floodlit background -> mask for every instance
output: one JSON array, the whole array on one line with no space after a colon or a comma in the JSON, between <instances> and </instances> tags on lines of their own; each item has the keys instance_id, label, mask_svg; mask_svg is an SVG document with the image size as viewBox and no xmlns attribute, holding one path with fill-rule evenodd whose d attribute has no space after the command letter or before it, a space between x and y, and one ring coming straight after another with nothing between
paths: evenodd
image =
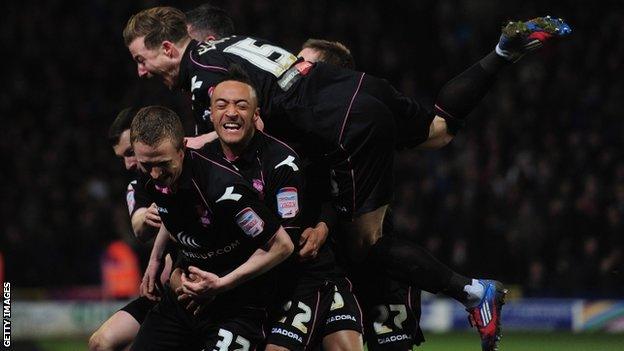
<instances>
[{"instance_id":1,"label":"floodlit background","mask_svg":"<svg viewBox=\"0 0 624 351\"><path fill-rule=\"evenodd\" d=\"M624 8L619 1L515 1L473 0L407 1L213 1L231 13L239 33L265 38L295 53L308 37L338 40L352 49L358 69L389 79L399 90L430 104L442 84L492 50L498 38L500 26L510 19L525 19L548 14L565 18L574 30L569 39L526 58L504 71L486 99L468 119L468 126L447 148L432 152L402 151L396 169L395 229L426 247L440 259L469 276L492 277L511 284L513 301L503 322L515 329L578 331L624 331L623 241L624 191L623 119L624 89ZM12 284L14 341L66 336L76 339L68 349L83 349L87 342L80 335L91 331L124 301L105 299L101 273L116 262L110 244L120 240L136 249L137 262L143 262L148 251L133 240L124 200L128 176L106 141L106 130L120 109L132 105L162 104L175 109L191 125L186 96L170 92L158 82L140 81L120 34L129 16L144 8L165 4L188 10L203 2L115 1L70 1L10 2L0 23L5 84L0 95L3 126L0 141L3 157L0 187L0 252L4 258L4 279ZM427 330L446 331L464 326L454 303L432 299L425 302L423 324ZM600 335L587 342L590 350L598 339L624 344L623 334ZM27 327L57 319L60 331ZM427 332L428 341L422 349L431 351L440 337ZM509 347L517 340L527 350L529 336L509 337ZM464 349L479 349L475 334L471 338ZM23 342L16 347L36 350L40 344ZM584 349L581 341L572 343Z\"/></svg>"}]
</instances>

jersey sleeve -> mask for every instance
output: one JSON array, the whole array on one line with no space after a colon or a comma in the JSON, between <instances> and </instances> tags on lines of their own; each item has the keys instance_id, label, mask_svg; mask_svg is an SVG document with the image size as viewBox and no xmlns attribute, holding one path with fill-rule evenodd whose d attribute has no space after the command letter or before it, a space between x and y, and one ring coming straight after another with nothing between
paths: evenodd
<instances>
[{"instance_id":1,"label":"jersey sleeve","mask_svg":"<svg viewBox=\"0 0 624 351\"><path fill-rule=\"evenodd\" d=\"M268 202L273 207L271 208L278 217L283 227L293 236L291 232L296 232L300 230L302 225L301 207L303 202L304 179L299 159L293 154L285 154L279 158L271 165L272 168L269 179L271 194L267 195L274 197Z\"/></svg>"},{"instance_id":2,"label":"jersey sleeve","mask_svg":"<svg viewBox=\"0 0 624 351\"><path fill-rule=\"evenodd\" d=\"M435 116L432 108L419 102L415 99L404 95L398 91L386 80L374 77L369 75L366 79L364 89L381 99L392 112L396 119L396 125L398 133L397 148L399 149L415 147L428 139L430 126Z\"/></svg>"},{"instance_id":3,"label":"jersey sleeve","mask_svg":"<svg viewBox=\"0 0 624 351\"><path fill-rule=\"evenodd\" d=\"M191 82L190 89L192 104L192 111L195 123L196 135L199 135L214 131L213 125L210 119L210 94L214 85L220 78L219 74L197 66L191 73Z\"/></svg>"},{"instance_id":4,"label":"jersey sleeve","mask_svg":"<svg viewBox=\"0 0 624 351\"><path fill-rule=\"evenodd\" d=\"M190 66L189 75L190 82L189 89L191 95L193 114L195 121L197 135L208 133L214 130L210 117L210 96L212 89L222 78L226 74L230 64L223 56L215 53L216 49L207 49L213 47L202 43L192 52L188 62Z\"/></svg>"},{"instance_id":5,"label":"jersey sleeve","mask_svg":"<svg viewBox=\"0 0 624 351\"><path fill-rule=\"evenodd\" d=\"M139 208L145 208L150 206L152 202L149 197L148 192L145 188L143 183L139 180L134 179L128 185L126 195L126 200L129 213L131 218Z\"/></svg>"},{"instance_id":6,"label":"jersey sleeve","mask_svg":"<svg viewBox=\"0 0 624 351\"><path fill-rule=\"evenodd\" d=\"M253 242L258 248L264 246L275 234L280 226L280 222L271 212L259 199L257 195L244 181L241 181L225 186L221 194L216 196L214 200L214 206L215 214L225 220L233 222L240 236L244 240Z\"/></svg>"}]
</instances>

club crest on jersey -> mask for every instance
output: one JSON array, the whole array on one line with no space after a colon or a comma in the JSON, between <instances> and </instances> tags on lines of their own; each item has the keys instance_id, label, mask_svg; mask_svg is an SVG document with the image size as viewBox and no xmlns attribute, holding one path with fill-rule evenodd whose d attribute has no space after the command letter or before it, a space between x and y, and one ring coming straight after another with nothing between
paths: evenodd
<instances>
[{"instance_id":1,"label":"club crest on jersey","mask_svg":"<svg viewBox=\"0 0 624 351\"><path fill-rule=\"evenodd\" d=\"M277 207L279 215L283 218L291 218L295 217L298 213L299 209L298 204L298 193L296 187L286 187L279 190L276 195L277 199Z\"/></svg>"},{"instance_id":2,"label":"club crest on jersey","mask_svg":"<svg viewBox=\"0 0 624 351\"><path fill-rule=\"evenodd\" d=\"M260 217L260 216L253 211L249 206L241 211L236 215L236 221L238 225L243 231L246 235L253 238L262 233L264 226L264 221Z\"/></svg>"},{"instance_id":3,"label":"club crest on jersey","mask_svg":"<svg viewBox=\"0 0 624 351\"><path fill-rule=\"evenodd\" d=\"M211 222L210 215L209 211L202 206L197 204L196 209L197 213L199 216L199 220L201 225L205 227L209 226Z\"/></svg>"},{"instance_id":4,"label":"club crest on jersey","mask_svg":"<svg viewBox=\"0 0 624 351\"><path fill-rule=\"evenodd\" d=\"M263 194L264 186L264 182L260 179L253 179L252 182L253 188L260 193L260 196L261 200L262 200L264 193Z\"/></svg>"}]
</instances>

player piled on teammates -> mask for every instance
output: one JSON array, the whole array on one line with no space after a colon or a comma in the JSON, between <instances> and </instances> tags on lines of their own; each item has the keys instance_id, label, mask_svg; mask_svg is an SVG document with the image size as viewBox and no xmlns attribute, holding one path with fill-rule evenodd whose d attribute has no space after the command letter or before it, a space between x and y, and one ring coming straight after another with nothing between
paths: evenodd
<instances>
[{"instance_id":1,"label":"player piled on teammates","mask_svg":"<svg viewBox=\"0 0 624 351\"><path fill-rule=\"evenodd\" d=\"M263 326L266 322L266 302L272 295L272 283L267 271L288 257L293 251L292 241L277 219L260 200L257 193L245 179L225 161L186 148L181 122L174 112L163 107L151 106L139 110L132 124L131 139L140 170L151 178L145 183L149 196L156 202L163 225L154 245L162 253L162 239L171 236L179 249L178 258L170 282L166 285L159 302L147 315L132 345L132 350L213 349L226 349L230 346L247 350L255 348L264 338ZM188 297L210 303L204 310L193 315L177 300Z\"/></svg>"},{"instance_id":2,"label":"player piled on teammates","mask_svg":"<svg viewBox=\"0 0 624 351\"><path fill-rule=\"evenodd\" d=\"M440 263L422 248L402 239L382 234L382 223L393 193L392 167L395 147L440 147L447 144L465 123L465 119L489 89L501 69L552 38L570 34L570 28L561 20L548 17L534 19L527 22L511 22L505 27L495 50L445 85L439 93L434 112L398 92L385 81L365 74L318 63L314 64L299 60L287 51L260 39L244 36L237 36L201 43L191 40L187 33L184 14L171 7L157 7L140 12L130 19L122 34L141 77L159 76L167 86L191 92L197 123L206 123L210 113L207 108L208 92L233 63L241 65L249 74L256 87L267 130L288 141L297 139L301 144L300 153L327 163L334 177L336 196L334 202L342 217L349 257L352 261L381 266L394 278L434 293L442 292L464 304L481 337L483 350L496 350L500 336L500 314L506 290L496 281L470 279L452 271Z\"/></svg>"},{"instance_id":3,"label":"player piled on teammates","mask_svg":"<svg viewBox=\"0 0 624 351\"><path fill-rule=\"evenodd\" d=\"M351 273L357 280L357 286L356 291L364 306L364 318L365 340L367 344L368 350L404 351L419 345L425 340L419 324L421 297L420 290L392 279L385 273L368 267L362 271L358 272L356 267L351 267ZM303 45L297 56L301 57L310 62L323 62L349 69L355 69L355 61L349 49L342 43L319 39L308 39ZM390 209L384 220L384 232L388 235L393 235L392 230L387 228L392 225L392 213ZM398 319L391 317L392 313L397 313Z\"/></svg>"},{"instance_id":4,"label":"player piled on teammates","mask_svg":"<svg viewBox=\"0 0 624 351\"><path fill-rule=\"evenodd\" d=\"M126 198L133 231L136 237L142 241L147 241L155 236L161 225L161 221L156 206L148 197L143 187L139 182L139 173L135 156L130 143L130 126L137 109L127 108L118 113L109 130L108 137L116 156L123 160L126 170L132 174L132 179L128 185ZM89 350L94 351L108 351L128 349L146 315L156 303L145 297L141 297L134 300L111 316L91 337L89 341ZM165 270L164 275L168 275Z\"/></svg>"}]
</instances>

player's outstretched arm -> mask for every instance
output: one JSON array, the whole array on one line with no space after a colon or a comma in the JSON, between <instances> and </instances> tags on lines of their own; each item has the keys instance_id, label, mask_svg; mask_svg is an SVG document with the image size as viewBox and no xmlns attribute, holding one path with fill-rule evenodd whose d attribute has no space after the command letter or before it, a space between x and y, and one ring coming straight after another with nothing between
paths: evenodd
<instances>
[{"instance_id":1,"label":"player's outstretched arm","mask_svg":"<svg viewBox=\"0 0 624 351\"><path fill-rule=\"evenodd\" d=\"M456 77L447 82L440 91L435 104L435 117L430 128L429 139L418 147L427 149L443 147L463 128L467 116L477 105L489 90L494 82L499 71L511 63L517 61L526 54L541 47L549 41L569 35L571 31L571 27L562 20L547 16L537 18L524 22L509 22L503 27L500 39L494 50L478 62Z\"/></svg>"},{"instance_id":2,"label":"player's outstretched arm","mask_svg":"<svg viewBox=\"0 0 624 351\"><path fill-rule=\"evenodd\" d=\"M215 131L200 135L193 137L187 137L185 138L186 142L186 146L193 149L201 149L204 145L217 139L218 137L217 133Z\"/></svg>"},{"instance_id":3,"label":"player's outstretched arm","mask_svg":"<svg viewBox=\"0 0 624 351\"><path fill-rule=\"evenodd\" d=\"M181 292L192 298L198 297L213 296L236 287L243 283L260 275L266 272L290 256L294 249L294 246L287 232L280 226L277 232L267 243L264 248L257 249L249 258L248 260L228 274L222 277L220 277L213 273L204 271L196 267L189 267L190 276L182 273L182 290Z\"/></svg>"},{"instance_id":4,"label":"player's outstretched arm","mask_svg":"<svg viewBox=\"0 0 624 351\"><path fill-rule=\"evenodd\" d=\"M145 296L151 300L157 300L158 298L156 286L160 278L160 274L163 269L163 262L164 254L170 235L168 230L163 226L161 226L151 251L149 262L143 277L140 288L141 295Z\"/></svg>"}]
</instances>

